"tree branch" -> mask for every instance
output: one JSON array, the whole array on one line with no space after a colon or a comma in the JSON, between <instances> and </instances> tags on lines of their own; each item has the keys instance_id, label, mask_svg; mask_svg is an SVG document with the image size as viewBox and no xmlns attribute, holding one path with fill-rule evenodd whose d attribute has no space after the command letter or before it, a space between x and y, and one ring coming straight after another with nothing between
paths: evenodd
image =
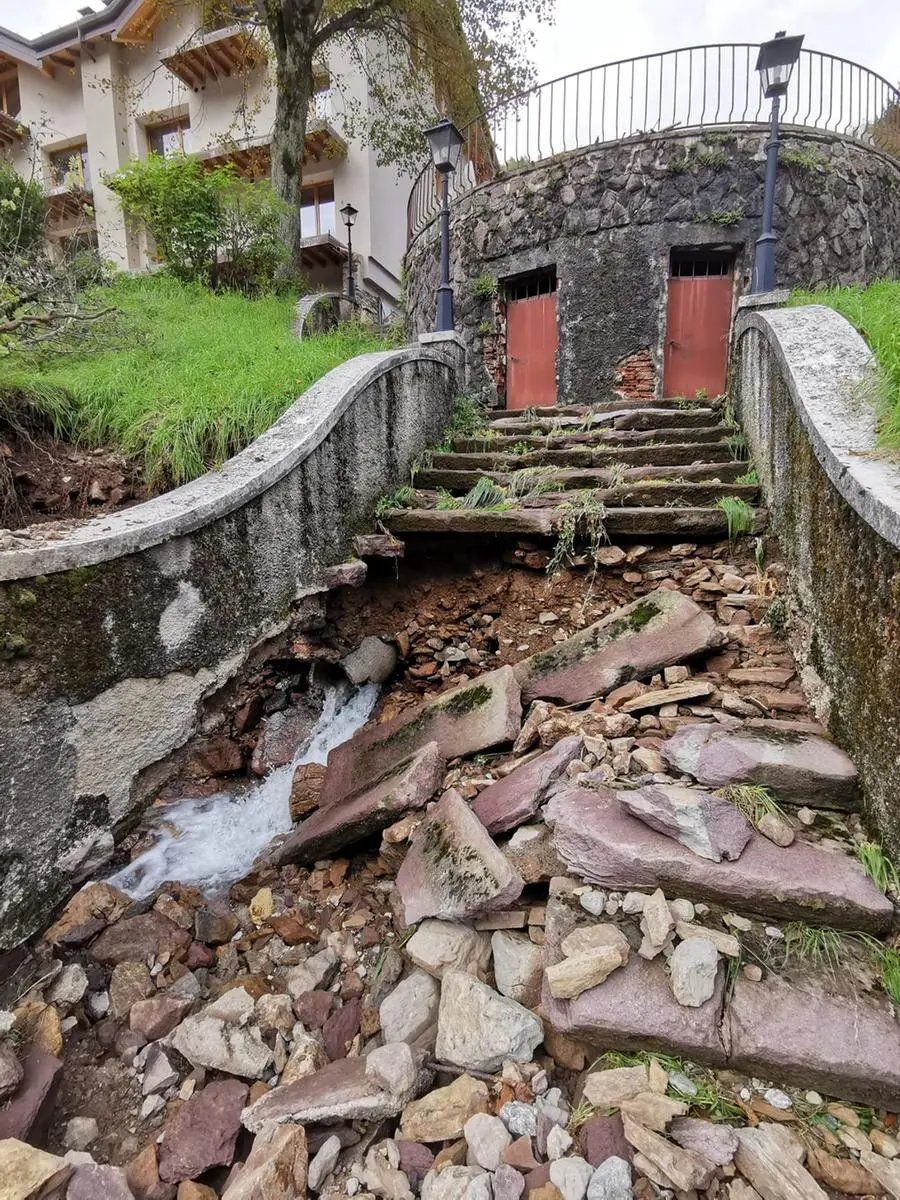
<instances>
[{"instance_id":1,"label":"tree branch","mask_svg":"<svg viewBox=\"0 0 900 1200\"><path fill-rule=\"evenodd\" d=\"M369 2L359 4L334 17L316 30L311 43L313 51L317 50L333 37L343 33L364 29L369 22L380 13L390 8L393 0L369 0Z\"/></svg>"}]
</instances>

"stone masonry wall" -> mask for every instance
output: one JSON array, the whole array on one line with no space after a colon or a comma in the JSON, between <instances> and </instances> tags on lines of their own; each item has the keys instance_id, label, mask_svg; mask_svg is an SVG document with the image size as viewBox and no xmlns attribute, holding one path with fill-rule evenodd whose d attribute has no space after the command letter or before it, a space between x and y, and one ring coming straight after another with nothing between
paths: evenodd
<instances>
[{"instance_id":1,"label":"stone masonry wall","mask_svg":"<svg viewBox=\"0 0 900 1200\"><path fill-rule=\"evenodd\" d=\"M111 856L112 836L127 828L154 787L154 767L196 733L203 702L235 676L255 647L287 629L315 627L323 618L328 567L353 557L352 535L370 526L375 500L407 479L411 462L447 423L460 382L458 342L446 342L360 356L335 369L307 391L269 431L218 471L154 500L78 527L58 540L16 538L17 549L0 552L0 818L0 950L14 945L43 924L89 869Z\"/></svg>"},{"instance_id":2,"label":"stone masonry wall","mask_svg":"<svg viewBox=\"0 0 900 1200\"><path fill-rule=\"evenodd\" d=\"M588 401L614 384L616 363L639 351L650 350L658 388L661 374L669 252L672 247L722 248L736 254L736 292L746 291L761 214L766 134L754 128L636 138L567 154L500 177L453 202L450 271L455 292L457 328L466 346L469 383L488 387L495 402L504 403L504 377L496 362L505 356L505 339L490 294L474 282L485 275L502 282L506 278L554 265L557 274L559 342L557 373L561 401ZM839 137L786 131L783 138L776 207L778 286L800 286L865 281L900 270L900 162ZM407 313L411 332L432 329L438 266L437 225L434 221L412 242L407 255Z\"/></svg>"}]
</instances>

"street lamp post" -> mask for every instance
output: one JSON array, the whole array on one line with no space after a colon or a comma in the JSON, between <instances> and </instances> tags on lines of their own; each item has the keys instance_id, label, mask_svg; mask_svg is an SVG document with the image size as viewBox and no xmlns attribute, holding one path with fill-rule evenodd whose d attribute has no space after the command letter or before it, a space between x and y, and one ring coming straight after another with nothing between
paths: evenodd
<instances>
[{"instance_id":1,"label":"street lamp post","mask_svg":"<svg viewBox=\"0 0 900 1200\"><path fill-rule=\"evenodd\" d=\"M433 127L425 131L435 168L439 174L441 190L440 231L440 277L437 291L436 332L452 331L454 327L453 296L449 271L449 182L451 173L456 169L464 139L461 133L451 121L444 117Z\"/></svg>"},{"instance_id":2,"label":"street lamp post","mask_svg":"<svg viewBox=\"0 0 900 1200\"><path fill-rule=\"evenodd\" d=\"M779 31L774 39L761 45L756 65L760 74L764 97L772 99L770 135L766 148L767 153L761 236L757 239L751 287L752 294L773 291L775 284L775 250L776 236L773 225L779 138L779 116L781 97L786 94L793 68L799 57L804 35L787 38L784 31Z\"/></svg>"},{"instance_id":3,"label":"street lamp post","mask_svg":"<svg viewBox=\"0 0 900 1200\"><path fill-rule=\"evenodd\" d=\"M347 294L350 301L355 300L355 287L352 246L352 229L359 211L349 202L340 209L347 231L348 267Z\"/></svg>"}]
</instances>

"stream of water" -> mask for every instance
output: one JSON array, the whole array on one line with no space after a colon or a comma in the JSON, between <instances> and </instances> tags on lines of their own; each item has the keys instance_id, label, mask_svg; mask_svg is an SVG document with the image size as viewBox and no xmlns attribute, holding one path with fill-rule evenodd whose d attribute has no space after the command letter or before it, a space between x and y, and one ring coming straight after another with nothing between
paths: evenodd
<instances>
[{"instance_id":1,"label":"stream of water","mask_svg":"<svg viewBox=\"0 0 900 1200\"><path fill-rule=\"evenodd\" d=\"M291 830L289 800L294 770L302 763L325 763L330 750L348 739L368 721L378 696L378 685L368 683L348 696L337 687L328 691L321 715L310 736L289 764L274 770L259 783L238 795L223 792L201 799L187 799L158 809L155 815L158 836L152 845L108 880L136 900L146 897L167 880L197 886L207 893L221 892L248 872L260 851L277 835Z\"/></svg>"}]
</instances>

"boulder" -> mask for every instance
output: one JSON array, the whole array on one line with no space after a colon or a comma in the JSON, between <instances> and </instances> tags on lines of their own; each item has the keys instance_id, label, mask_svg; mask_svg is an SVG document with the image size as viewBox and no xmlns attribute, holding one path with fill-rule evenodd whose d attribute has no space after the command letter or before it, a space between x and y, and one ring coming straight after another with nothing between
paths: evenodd
<instances>
[{"instance_id":1,"label":"boulder","mask_svg":"<svg viewBox=\"0 0 900 1200\"><path fill-rule=\"evenodd\" d=\"M479 932L461 923L431 919L421 920L417 929L404 948L405 953L410 960L434 977L440 979L447 969L464 971L482 977L486 974L491 957L492 942L488 934Z\"/></svg>"},{"instance_id":2,"label":"boulder","mask_svg":"<svg viewBox=\"0 0 900 1200\"><path fill-rule=\"evenodd\" d=\"M660 588L621 608L551 649L534 655L516 665L515 672L522 689L522 701L526 704L537 698L553 699L568 704L581 702L607 693L628 680L647 678L665 667L703 654L723 644L725 639L710 616L685 594Z\"/></svg>"},{"instance_id":3,"label":"boulder","mask_svg":"<svg viewBox=\"0 0 900 1200\"><path fill-rule=\"evenodd\" d=\"M63 1159L13 1138L0 1139L0 1200L38 1200L43 1197L58 1197L63 1186L72 1174L72 1165Z\"/></svg>"},{"instance_id":4,"label":"boulder","mask_svg":"<svg viewBox=\"0 0 900 1200\"><path fill-rule=\"evenodd\" d=\"M631 1185L632 1173L630 1162L623 1157L611 1156L598 1166L592 1175L588 1185L587 1196L588 1200L631 1200L633 1194Z\"/></svg>"},{"instance_id":5,"label":"boulder","mask_svg":"<svg viewBox=\"0 0 900 1200\"><path fill-rule=\"evenodd\" d=\"M435 978L420 969L415 969L398 984L381 1003L379 1011L382 1032L386 1042L414 1042L437 1023L441 986Z\"/></svg>"},{"instance_id":6,"label":"boulder","mask_svg":"<svg viewBox=\"0 0 900 1200\"><path fill-rule=\"evenodd\" d=\"M541 1022L532 1012L468 975L458 972L446 972L442 983L435 1056L440 1061L468 1069L490 1071L499 1069L504 1061L529 1062L543 1037Z\"/></svg>"},{"instance_id":7,"label":"boulder","mask_svg":"<svg viewBox=\"0 0 900 1200\"><path fill-rule=\"evenodd\" d=\"M125 1171L127 1184L136 1200L175 1200L176 1189L174 1185L162 1182L158 1176L156 1144L152 1142L147 1145L131 1160L126 1164Z\"/></svg>"},{"instance_id":8,"label":"boulder","mask_svg":"<svg viewBox=\"0 0 900 1200\"><path fill-rule=\"evenodd\" d=\"M558 1159L549 1164L550 1181L557 1187L563 1200L584 1200L588 1186L594 1173L594 1167L579 1156L571 1156Z\"/></svg>"},{"instance_id":9,"label":"boulder","mask_svg":"<svg viewBox=\"0 0 900 1200\"><path fill-rule=\"evenodd\" d=\"M305 1132L301 1125L269 1125L258 1133L245 1163L231 1176L222 1195L222 1200L306 1200L308 1154Z\"/></svg>"},{"instance_id":10,"label":"boulder","mask_svg":"<svg viewBox=\"0 0 900 1200\"><path fill-rule=\"evenodd\" d=\"M307 1179L307 1185L310 1191L319 1192L327 1177L335 1170L342 1148L341 1139L336 1135L332 1135L325 1140L309 1164Z\"/></svg>"},{"instance_id":11,"label":"boulder","mask_svg":"<svg viewBox=\"0 0 900 1200\"><path fill-rule=\"evenodd\" d=\"M575 875L600 886L623 891L633 888L661 887L668 895L688 894L696 898L786 919L806 920L811 910L816 912L818 920L833 926L877 932L888 926L893 910L890 901L878 891L849 855L834 854L802 840L783 850L754 832L737 862L711 863L629 815L620 804L621 792L599 786L596 790L573 788L555 795L546 806L546 818L553 828L552 841L556 854Z\"/></svg>"},{"instance_id":12,"label":"boulder","mask_svg":"<svg viewBox=\"0 0 900 1200\"><path fill-rule=\"evenodd\" d=\"M617 1113L610 1115L597 1113L588 1118L578 1131L578 1142L585 1159L594 1167L598 1166L609 1157L614 1155L625 1159L630 1162L633 1152L624 1135L621 1116Z\"/></svg>"},{"instance_id":13,"label":"boulder","mask_svg":"<svg viewBox=\"0 0 900 1200\"><path fill-rule=\"evenodd\" d=\"M201 1066L246 1079L261 1079L266 1073L272 1060L272 1052L264 1043L257 1027L244 1027L226 1022L216 1017L199 1015L185 1019L176 1029L172 1037L172 1046L194 1066Z\"/></svg>"},{"instance_id":14,"label":"boulder","mask_svg":"<svg viewBox=\"0 0 900 1200\"><path fill-rule=\"evenodd\" d=\"M317 763L301 763L296 767L293 777L289 803L292 821L296 822L317 808L320 802L325 771L325 765Z\"/></svg>"},{"instance_id":15,"label":"boulder","mask_svg":"<svg viewBox=\"0 0 900 1200\"><path fill-rule=\"evenodd\" d=\"M483 826L456 791L449 790L429 812L418 828L395 881L403 903L406 923L412 924L424 917L437 917L447 920L468 918L508 907L521 893L525 883L497 847Z\"/></svg>"},{"instance_id":16,"label":"boulder","mask_svg":"<svg viewBox=\"0 0 900 1200\"><path fill-rule=\"evenodd\" d=\"M438 1171L432 1170L424 1178L421 1189L421 1200L484 1200L482 1193L473 1190L473 1185L481 1178L488 1178L482 1168L475 1165L449 1165Z\"/></svg>"},{"instance_id":17,"label":"boulder","mask_svg":"<svg viewBox=\"0 0 900 1200\"><path fill-rule=\"evenodd\" d=\"M154 994L157 989L144 962L121 962L115 966L111 974L108 988L111 1014L117 1021L128 1020L132 1005Z\"/></svg>"},{"instance_id":18,"label":"boulder","mask_svg":"<svg viewBox=\"0 0 900 1200\"><path fill-rule=\"evenodd\" d=\"M716 992L718 964L718 953L714 944L707 938L698 937L679 942L669 960L671 985L676 1000L683 1006L697 1008L713 998Z\"/></svg>"},{"instance_id":19,"label":"boulder","mask_svg":"<svg viewBox=\"0 0 900 1200\"><path fill-rule=\"evenodd\" d=\"M354 997L347 1000L329 1016L322 1027L323 1044L328 1058L333 1061L346 1055L353 1041L360 1029L360 998Z\"/></svg>"},{"instance_id":20,"label":"boulder","mask_svg":"<svg viewBox=\"0 0 900 1200\"><path fill-rule=\"evenodd\" d=\"M778 799L827 808L854 808L860 801L857 770L845 752L828 740L807 732L795 732L787 728L746 724L736 729L726 729L717 725L684 725L660 747L662 755L671 765L707 786L719 788L734 784L756 784L771 789Z\"/></svg>"},{"instance_id":21,"label":"boulder","mask_svg":"<svg viewBox=\"0 0 900 1200\"><path fill-rule=\"evenodd\" d=\"M90 948L89 954L96 962L113 967L121 963L145 963L150 956L158 957L165 952L176 957L188 947L191 941L190 934L156 910L151 911L121 920L103 931Z\"/></svg>"},{"instance_id":22,"label":"boulder","mask_svg":"<svg viewBox=\"0 0 900 1200\"><path fill-rule=\"evenodd\" d=\"M583 1086L583 1096L595 1109L617 1108L623 1102L649 1090L648 1069L642 1065L632 1067L613 1068L589 1073L585 1078Z\"/></svg>"},{"instance_id":23,"label":"boulder","mask_svg":"<svg viewBox=\"0 0 900 1200\"><path fill-rule=\"evenodd\" d=\"M795 984L770 972L763 983L738 977L723 1021L723 1036L730 1049L730 1064L737 1070L794 1083L863 1104L891 1107L900 1093L900 1028L885 998L858 992L854 994L830 994L822 979L813 985Z\"/></svg>"},{"instance_id":24,"label":"boulder","mask_svg":"<svg viewBox=\"0 0 900 1200\"><path fill-rule=\"evenodd\" d=\"M319 714L311 704L296 703L284 709L271 714L264 720L261 732L252 756L251 769L256 776L263 776L270 770L290 763L299 749L309 737L315 727Z\"/></svg>"},{"instance_id":25,"label":"boulder","mask_svg":"<svg viewBox=\"0 0 900 1200\"><path fill-rule=\"evenodd\" d=\"M125 1170L120 1167L92 1163L76 1163L65 1194L67 1200L134 1200L134 1194L128 1185Z\"/></svg>"},{"instance_id":26,"label":"boulder","mask_svg":"<svg viewBox=\"0 0 900 1200\"><path fill-rule=\"evenodd\" d=\"M542 947L534 943L526 934L513 931L498 930L493 933L491 939L496 987L501 994L529 1008L536 1007L540 999L543 958Z\"/></svg>"},{"instance_id":27,"label":"boulder","mask_svg":"<svg viewBox=\"0 0 900 1200\"><path fill-rule=\"evenodd\" d=\"M0 1139L25 1141L33 1131L40 1131L53 1106L62 1062L56 1057L32 1048L21 1058L22 1077L12 1098L0 1106Z\"/></svg>"},{"instance_id":28,"label":"boulder","mask_svg":"<svg viewBox=\"0 0 900 1200\"><path fill-rule=\"evenodd\" d=\"M867 1150L862 1150L860 1160L863 1168L869 1172L892 1198L900 1197L900 1162L891 1160Z\"/></svg>"},{"instance_id":29,"label":"boulder","mask_svg":"<svg viewBox=\"0 0 900 1200\"><path fill-rule=\"evenodd\" d=\"M673 1118L685 1116L689 1108L685 1102L673 1099L659 1092L645 1091L620 1103L620 1112L623 1118L627 1117L648 1129L662 1133L666 1131Z\"/></svg>"},{"instance_id":30,"label":"boulder","mask_svg":"<svg viewBox=\"0 0 900 1200\"><path fill-rule=\"evenodd\" d=\"M77 963L69 963L64 966L46 993L46 998L49 1003L65 1011L82 1000L88 988L88 977L83 967Z\"/></svg>"},{"instance_id":31,"label":"boulder","mask_svg":"<svg viewBox=\"0 0 900 1200\"><path fill-rule=\"evenodd\" d=\"M358 686L368 682L380 684L386 681L395 670L398 656L395 647L377 636L365 636L357 648L341 660L340 665L352 683Z\"/></svg>"},{"instance_id":32,"label":"boulder","mask_svg":"<svg viewBox=\"0 0 900 1200\"><path fill-rule=\"evenodd\" d=\"M409 1094L414 1090L418 1073L417 1057L408 1043L389 1043L371 1050L366 1056L365 1065L366 1077L376 1083L384 1090L394 1095Z\"/></svg>"},{"instance_id":33,"label":"boulder","mask_svg":"<svg viewBox=\"0 0 900 1200\"><path fill-rule=\"evenodd\" d=\"M540 806L551 783L562 775L569 763L579 756L584 741L581 734L562 738L547 752L518 767L505 777L483 789L472 804L472 810L491 835L495 835L515 828L532 819Z\"/></svg>"},{"instance_id":34,"label":"boulder","mask_svg":"<svg viewBox=\"0 0 900 1200\"><path fill-rule=\"evenodd\" d=\"M278 863L309 863L385 828L408 813L424 807L440 785L446 764L436 742L430 742L410 758L398 764L373 786L334 802L323 804L287 838L278 851Z\"/></svg>"},{"instance_id":35,"label":"boulder","mask_svg":"<svg viewBox=\"0 0 900 1200\"><path fill-rule=\"evenodd\" d=\"M750 838L753 829L742 814L730 801L701 790L675 785L654 785L647 787L619 792L620 802L626 811L653 829L675 840L701 857L717 862L737 860Z\"/></svg>"},{"instance_id":36,"label":"boulder","mask_svg":"<svg viewBox=\"0 0 900 1200\"><path fill-rule=\"evenodd\" d=\"M234 1158L236 1140L241 1128L241 1113L249 1088L236 1080L225 1080L210 1083L183 1103L171 1121L166 1124L158 1151L158 1171L161 1181L172 1183L196 1178L212 1166L229 1166Z\"/></svg>"},{"instance_id":37,"label":"boulder","mask_svg":"<svg viewBox=\"0 0 900 1200\"><path fill-rule=\"evenodd\" d=\"M48 944L73 946L80 945L109 925L119 920L131 906L131 898L118 889L107 883L89 883L72 898L59 918L43 935Z\"/></svg>"},{"instance_id":38,"label":"boulder","mask_svg":"<svg viewBox=\"0 0 900 1200\"><path fill-rule=\"evenodd\" d=\"M292 1121L302 1125L325 1122L365 1120L376 1121L399 1114L418 1091L422 1089L430 1078L427 1072L418 1072L415 1083L408 1091L400 1093L387 1092L377 1078L367 1073L365 1057L339 1059L314 1073L275 1088L244 1110L242 1117L243 1124L252 1132L259 1132L267 1121Z\"/></svg>"},{"instance_id":39,"label":"boulder","mask_svg":"<svg viewBox=\"0 0 900 1200\"><path fill-rule=\"evenodd\" d=\"M489 1095L487 1085L482 1081L463 1074L450 1085L435 1090L407 1105L402 1114L400 1126L400 1131L403 1138L418 1142L431 1142L446 1141L461 1136L466 1123L475 1113L487 1113L489 1105Z\"/></svg>"},{"instance_id":40,"label":"boulder","mask_svg":"<svg viewBox=\"0 0 900 1200\"><path fill-rule=\"evenodd\" d=\"M367 726L329 753L324 789L332 804L377 781L389 771L431 742L436 742L443 758L469 755L515 738L521 725L521 705L520 690L511 667L504 666L402 713L390 721Z\"/></svg>"}]
</instances>

